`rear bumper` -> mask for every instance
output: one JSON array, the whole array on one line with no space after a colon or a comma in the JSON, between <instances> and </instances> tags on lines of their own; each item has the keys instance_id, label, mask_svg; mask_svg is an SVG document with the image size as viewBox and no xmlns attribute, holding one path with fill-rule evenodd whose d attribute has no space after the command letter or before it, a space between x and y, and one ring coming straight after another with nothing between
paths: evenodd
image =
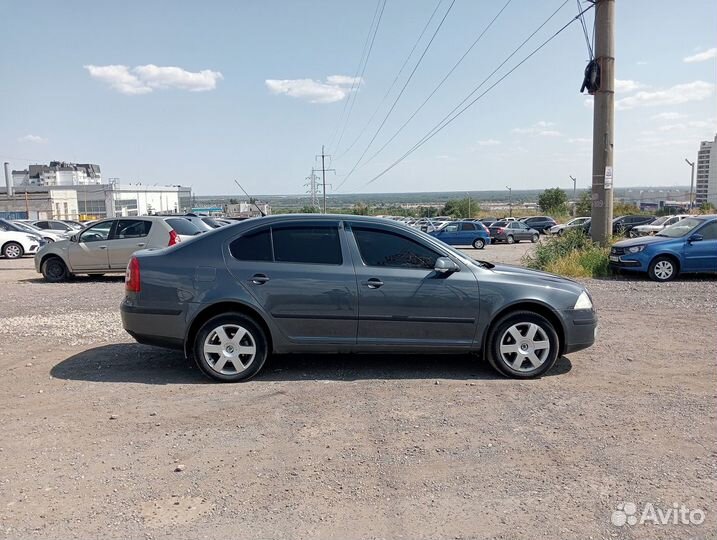
<instances>
[{"instance_id":1,"label":"rear bumper","mask_svg":"<svg viewBox=\"0 0 717 540\"><path fill-rule=\"evenodd\" d=\"M568 310L562 313L565 324L565 344L563 353L572 353L592 346L597 338L598 328L598 320L597 313L593 310Z\"/></svg>"},{"instance_id":2,"label":"rear bumper","mask_svg":"<svg viewBox=\"0 0 717 540\"><path fill-rule=\"evenodd\" d=\"M183 349L185 330L185 319L183 309L175 308L145 308L132 303L126 299L120 304L120 310L123 328L136 340L140 343L169 348Z\"/></svg>"}]
</instances>

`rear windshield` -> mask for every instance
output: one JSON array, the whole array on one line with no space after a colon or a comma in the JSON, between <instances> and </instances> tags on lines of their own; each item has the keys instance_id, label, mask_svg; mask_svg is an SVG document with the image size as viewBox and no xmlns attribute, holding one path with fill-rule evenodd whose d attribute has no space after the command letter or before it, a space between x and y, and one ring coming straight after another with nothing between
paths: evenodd
<instances>
[{"instance_id":1,"label":"rear windshield","mask_svg":"<svg viewBox=\"0 0 717 540\"><path fill-rule=\"evenodd\" d=\"M201 220L208 225L213 228L218 228L222 225L213 219L208 217L202 217Z\"/></svg>"},{"instance_id":2,"label":"rear windshield","mask_svg":"<svg viewBox=\"0 0 717 540\"><path fill-rule=\"evenodd\" d=\"M177 234L191 236L201 234L202 231L195 225L189 221L185 219L181 218L171 218L166 220L166 221L173 229Z\"/></svg>"},{"instance_id":3,"label":"rear windshield","mask_svg":"<svg viewBox=\"0 0 717 540\"><path fill-rule=\"evenodd\" d=\"M508 224L507 223L506 221L498 221L500 222L495 222L491 224L491 227L504 227Z\"/></svg>"}]
</instances>

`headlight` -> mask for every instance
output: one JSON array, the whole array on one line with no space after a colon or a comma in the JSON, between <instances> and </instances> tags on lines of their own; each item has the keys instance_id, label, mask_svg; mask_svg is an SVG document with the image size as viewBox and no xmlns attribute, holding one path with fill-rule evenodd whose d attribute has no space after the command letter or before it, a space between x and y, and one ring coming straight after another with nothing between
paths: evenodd
<instances>
[{"instance_id":1,"label":"headlight","mask_svg":"<svg viewBox=\"0 0 717 540\"><path fill-rule=\"evenodd\" d=\"M637 253L642 251L645 249L646 245L635 245L637 246L632 246L627 248L626 251L629 253Z\"/></svg>"},{"instance_id":2,"label":"headlight","mask_svg":"<svg viewBox=\"0 0 717 540\"><path fill-rule=\"evenodd\" d=\"M592 309L593 305L591 300L587 292L588 291L583 291L579 296L574 306L574 309L577 310Z\"/></svg>"}]
</instances>

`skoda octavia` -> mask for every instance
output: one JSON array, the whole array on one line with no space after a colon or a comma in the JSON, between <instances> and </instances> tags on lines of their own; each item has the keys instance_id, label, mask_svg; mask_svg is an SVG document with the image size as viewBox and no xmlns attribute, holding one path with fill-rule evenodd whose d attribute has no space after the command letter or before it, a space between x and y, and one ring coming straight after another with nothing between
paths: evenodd
<instances>
[{"instance_id":1,"label":"skoda octavia","mask_svg":"<svg viewBox=\"0 0 717 540\"><path fill-rule=\"evenodd\" d=\"M588 291L578 283L545 273L476 261L427 234L388 220L355 216L289 215L256 218L206 233L194 241L159 250L138 251L127 264L126 295L121 305L123 326L138 342L182 349L187 356L192 356L203 373L218 381L230 382L249 379L260 371L270 353L360 353L393 352L431 354L480 352L502 375L520 378L538 377L549 370L560 355L590 347L594 342L598 319Z\"/></svg>"}]
</instances>

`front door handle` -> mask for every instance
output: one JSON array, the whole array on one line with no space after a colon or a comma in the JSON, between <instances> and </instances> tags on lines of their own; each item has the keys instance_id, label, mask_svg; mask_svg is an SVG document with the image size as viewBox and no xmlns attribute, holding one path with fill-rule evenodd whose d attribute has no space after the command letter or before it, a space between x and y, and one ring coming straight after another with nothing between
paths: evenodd
<instances>
[{"instance_id":1,"label":"front door handle","mask_svg":"<svg viewBox=\"0 0 717 540\"><path fill-rule=\"evenodd\" d=\"M368 288L372 289L376 289L381 287L384 283L380 279L376 278L371 278L367 280L367 284Z\"/></svg>"},{"instance_id":2,"label":"front door handle","mask_svg":"<svg viewBox=\"0 0 717 540\"><path fill-rule=\"evenodd\" d=\"M256 274L251 277L252 284L253 283L259 285L263 284L269 281L270 278L268 277L264 274Z\"/></svg>"},{"instance_id":3,"label":"front door handle","mask_svg":"<svg viewBox=\"0 0 717 540\"><path fill-rule=\"evenodd\" d=\"M107 248L108 247L104 245L102 246L98 246L98 248L102 250L106 250Z\"/></svg>"}]
</instances>

